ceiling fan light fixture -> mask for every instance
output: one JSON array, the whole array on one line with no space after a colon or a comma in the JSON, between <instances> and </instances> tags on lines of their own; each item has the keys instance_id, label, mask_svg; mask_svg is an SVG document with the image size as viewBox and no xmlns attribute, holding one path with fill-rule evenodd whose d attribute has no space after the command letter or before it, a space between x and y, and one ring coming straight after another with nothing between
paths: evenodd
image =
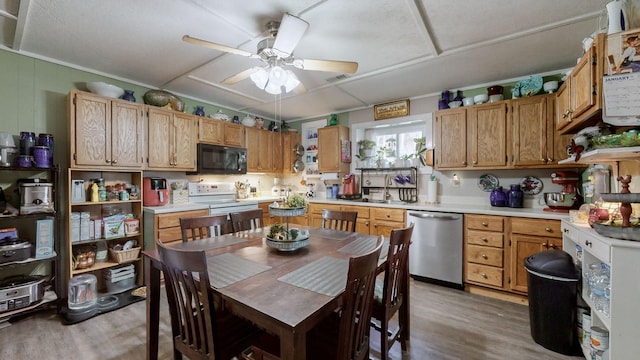
<instances>
[{"instance_id":1,"label":"ceiling fan light fixture","mask_svg":"<svg viewBox=\"0 0 640 360\"><path fill-rule=\"evenodd\" d=\"M285 92L289 92L297 87L300 83L300 82L296 76L291 70L287 70L286 72L287 76L287 80L284 85L285 89Z\"/></svg>"},{"instance_id":2,"label":"ceiling fan light fixture","mask_svg":"<svg viewBox=\"0 0 640 360\"><path fill-rule=\"evenodd\" d=\"M269 81L265 87L264 90L268 93L275 95L281 94L281 86L275 84L270 81Z\"/></svg>"},{"instance_id":3,"label":"ceiling fan light fixture","mask_svg":"<svg viewBox=\"0 0 640 360\"><path fill-rule=\"evenodd\" d=\"M261 89L264 89L267 84L269 80L269 74L264 68L260 68L259 70L250 75L251 80L252 80L257 87Z\"/></svg>"},{"instance_id":4,"label":"ceiling fan light fixture","mask_svg":"<svg viewBox=\"0 0 640 360\"><path fill-rule=\"evenodd\" d=\"M275 65L277 66L273 66L269 72L269 84L272 84L278 86L282 86L286 83L288 78L287 73L282 67Z\"/></svg>"}]
</instances>

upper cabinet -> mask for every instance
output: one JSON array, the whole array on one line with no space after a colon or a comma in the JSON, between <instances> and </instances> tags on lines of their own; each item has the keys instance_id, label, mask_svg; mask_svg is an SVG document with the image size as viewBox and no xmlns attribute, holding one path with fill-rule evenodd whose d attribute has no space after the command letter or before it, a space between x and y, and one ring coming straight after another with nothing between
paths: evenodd
<instances>
[{"instance_id":1,"label":"upper cabinet","mask_svg":"<svg viewBox=\"0 0 640 360\"><path fill-rule=\"evenodd\" d=\"M244 126L242 125L204 117L197 117L198 121L198 142L219 145L239 147L245 147L245 139Z\"/></svg>"},{"instance_id":2,"label":"upper cabinet","mask_svg":"<svg viewBox=\"0 0 640 360\"><path fill-rule=\"evenodd\" d=\"M282 133L282 146L283 156L282 169L285 174L290 174L295 172L293 166L295 161L299 159L302 156L296 154L296 146L301 145L301 135L297 132L288 132L286 133Z\"/></svg>"},{"instance_id":3,"label":"upper cabinet","mask_svg":"<svg viewBox=\"0 0 640 360\"><path fill-rule=\"evenodd\" d=\"M279 139L280 133L273 132L261 129L250 127L246 127L245 132L245 141L247 145L247 172L275 172L275 166L280 165L280 171L282 167L281 150L275 152L275 145L280 146L280 142L276 139ZM280 160L275 160L276 156L280 156Z\"/></svg>"},{"instance_id":4,"label":"upper cabinet","mask_svg":"<svg viewBox=\"0 0 640 360\"><path fill-rule=\"evenodd\" d=\"M435 131L435 168L440 169L470 169L474 168L491 169L535 168L556 168L559 160L566 158L566 148L570 141L571 135L560 135L555 128L555 109L554 105L555 95L547 94L461 108L449 109L436 112Z\"/></svg>"},{"instance_id":5,"label":"upper cabinet","mask_svg":"<svg viewBox=\"0 0 640 360\"><path fill-rule=\"evenodd\" d=\"M177 112L154 107L148 107L148 130L147 145L148 163L147 168L154 170L171 170L192 171L196 171L196 117L192 115Z\"/></svg>"},{"instance_id":6,"label":"upper cabinet","mask_svg":"<svg viewBox=\"0 0 640 360\"><path fill-rule=\"evenodd\" d=\"M69 116L71 168L89 168L142 169L144 162L144 106L122 100L108 98L84 92L73 90L69 96Z\"/></svg>"},{"instance_id":7,"label":"upper cabinet","mask_svg":"<svg viewBox=\"0 0 640 360\"><path fill-rule=\"evenodd\" d=\"M600 118L602 107L602 80L607 68L605 45L606 39L606 34L598 34L590 49L582 57L558 91L556 107L556 128L561 134L575 133L585 127L596 123Z\"/></svg>"},{"instance_id":8,"label":"upper cabinet","mask_svg":"<svg viewBox=\"0 0 640 360\"><path fill-rule=\"evenodd\" d=\"M343 140L349 140L349 128L341 125L335 125L333 126L327 126L322 128L318 128L318 156L317 154L318 168L319 172L334 173L332 172L347 173L350 169L350 163L342 162Z\"/></svg>"}]
</instances>

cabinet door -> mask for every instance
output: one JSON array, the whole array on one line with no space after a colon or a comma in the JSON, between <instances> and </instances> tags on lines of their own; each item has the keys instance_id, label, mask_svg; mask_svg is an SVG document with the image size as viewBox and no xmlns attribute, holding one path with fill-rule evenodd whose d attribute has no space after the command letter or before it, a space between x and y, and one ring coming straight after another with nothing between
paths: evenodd
<instances>
[{"instance_id":1,"label":"cabinet door","mask_svg":"<svg viewBox=\"0 0 640 360\"><path fill-rule=\"evenodd\" d=\"M272 155L272 162L271 171L278 173L283 172L283 139L281 134L276 132L271 132Z\"/></svg>"},{"instance_id":2,"label":"cabinet door","mask_svg":"<svg viewBox=\"0 0 640 360\"><path fill-rule=\"evenodd\" d=\"M468 119L469 129L468 134L468 140L471 145L468 151L468 157L471 162L470 167L489 167L494 168L507 167L508 152L506 144L510 141L510 137L508 133L509 128L507 118L507 106L506 102L497 102L499 103L474 106L469 110Z\"/></svg>"},{"instance_id":3,"label":"cabinet door","mask_svg":"<svg viewBox=\"0 0 640 360\"><path fill-rule=\"evenodd\" d=\"M99 167L110 166L111 156L111 102L109 99L94 95L82 93L76 93L73 99L75 112L74 113L74 122L71 127L71 164L78 166L82 166Z\"/></svg>"},{"instance_id":4,"label":"cabinet door","mask_svg":"<svg viewBox=\"0 0 640 360\"><path fill-rule=\"evenodd\" d=\"M173 134L170 130L172 126L172 116L171 112L152 107L148 107L148 137L147 135L148 150L147 154L148 158L148 168L155 169L171 169L173 162L170 143L173 142L172 136Z\"/></svg>"},{"instance_id":5,"label":"cabinet door","mask_svg":"<svg viewBox=\"0 0 640 360\"><path fill-rule=\"evenodd\" d=\"M337 127L318 128L318 168L320 172L339 172L340 168L340 154L341 148L339 144L339 136Z\"/></svg>"},{"instance_id":6,"label":"cabinet door","mask_svg":"<svg viewBox=\"0 0 640 360\"><path fill-rule=\"evenodd\" d=\"M258 149L259 147L258 156L258 166L259 170L264 171L271 171L272 169L273 148L272 137L272 133L268 131L258 129Z\"/></svg>"},{"instance_id":7,"label":"cabinet door","mask_svg":"<svg viewBox=\"0 0 640 360\"><path fill-rule=\"evenodd\" d=\"M260 130L255 128L245 128L245 140L247 145L247 168L248 172L255 172L260 171L259 164L259 156L262 151L259 147L259 140Z\"/></svg>"},{"instance_id":8,"label":"cabinet door","mask_svg":"<svg viewBox=\"0 0 640 360\"><path fill-rule=\"evenodd\" d=\"M574 118L578 117L595 105L596 99L595 85L596 77L595 54L596 48L592 46L589 50L581 59L573 69L569 77L571 94L571 106L572 112L571 116Z\"/></svg>"},{"instance_id":9,"label":"cabinet door","mask_svg":"<svg viewBox=\"0 0 640 360\"><path fill-rule=\"evenodd\" d=\"M224 129L222 121L200 117L198 117L198 142L203 143L222 145L223 143Z\"/></svg>"},{"instance_id":10,"label":"cabinet door","mask_svg":"<svg viewBox=\"0 0 640 360\"><path fill-rule=\"evenodd\" d=\"M173 122L172 126L173 138L173 147L172 151L173 155L173 166L175 169L186 170L196 170L196 146L195 142L196 128L195 130L196 121L195 117L192 115L180 113L173 113Z\"/></svg>"},{"instance_id":11,"label":"cabinet door","mask_svg":"<svg viewBox=\"0 0 640 360\"><path fill-rule=\"evenodd\" d=\"M111 105L111 164L116 167L137 168L142 168L144 161L143 149L144 139L144 115L141 106L134 103L119 101L113 101Z\"/></svg>"},{"instance_id":12,"label":"cabinet door","mask_svg":"<svg viewBox=\"0 0 640 360\"><path fill-rule=\"evenodd\" d=\"M524 264L525 259L534 254L541 251L547 250L550 241L558 241L557 239L545 237L533 236L515 234L511 236L511 266L509 286L511 290L526 293L528 289L527 282L527 273Z\"/></svg>"},{"instance_id":13,"label":"cabinet door","mask_svg":"<svg viewBox=\"0 0 640 360\"><path fill-rule=\"evenodd\" d=\"M570 86L570 81L566 81L561 85L556 94L556 107L555 121L557 130L561 130L572 122L571 109L571 102L570 98L571 92Z\"/></svg>"},{"instance_id":14,"label":"cabinet door","mask_svg":"<svg viewBox=\"0 0 640 360\"><path fill-rule=\"evenodd\" d=\"M547 100L546 96L537 96L512 101L513 146L512 166L534 166L545 165L547 161L547 124Z\"/></svg>"},{"instance_id":15,"label":"cabinet door","mask_svg":"<svg viewBox=\"0 0 640 360\"><path fill-rule=\"evenodd\" d=\"M436 113L435 124L435 166L437 169L458 168L463 168L467 166L467 132L466 109L453 109L451 110L440 111Z\"/></svg>"},{"instance_id":16,"label":"cabinet door","mask_svg":"<svg viewBox=\"0 0 640 360\"><path fill-rule=\"evenodd\" d=\"M224 144L230 146L245 147L244 126L238 124L228 123L224 123Z\"/></svg>"}]
</instances>

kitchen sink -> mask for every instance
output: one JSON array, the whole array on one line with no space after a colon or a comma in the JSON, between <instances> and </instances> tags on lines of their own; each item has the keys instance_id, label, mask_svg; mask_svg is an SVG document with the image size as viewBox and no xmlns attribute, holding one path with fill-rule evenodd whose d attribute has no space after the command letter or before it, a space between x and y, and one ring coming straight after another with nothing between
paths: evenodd
<instances>
[{"instance_id":1,"label":"kitchen sink","mask_svg":"<svg viewBox=\"0 0 640 360\"><path fill-rule=\"evenodd\" d=\"M368 201L361 200L363 201L361 202L365 202L381 204L400 205L405 205L409 203L405 201L395 200L374 200L368 199Z\"/></svg>"}]
</instances>

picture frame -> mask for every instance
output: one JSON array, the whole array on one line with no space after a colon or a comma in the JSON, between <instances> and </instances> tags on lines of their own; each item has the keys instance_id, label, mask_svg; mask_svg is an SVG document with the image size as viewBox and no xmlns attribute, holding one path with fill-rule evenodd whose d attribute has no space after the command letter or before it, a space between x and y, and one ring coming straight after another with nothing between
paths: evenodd
<instances>
[{"instance_id":1,"label":"picture frame","mask_svg":"<svg viewBox=\"0 0 640 360\"><path fill-rule=\"evenodd\" d=\"M381 120L398 117L407 116L409 115L410 105L409 99L402 99L394 101L375 105L374 106L374 120Z\"/></svg>"}]
</instances>

